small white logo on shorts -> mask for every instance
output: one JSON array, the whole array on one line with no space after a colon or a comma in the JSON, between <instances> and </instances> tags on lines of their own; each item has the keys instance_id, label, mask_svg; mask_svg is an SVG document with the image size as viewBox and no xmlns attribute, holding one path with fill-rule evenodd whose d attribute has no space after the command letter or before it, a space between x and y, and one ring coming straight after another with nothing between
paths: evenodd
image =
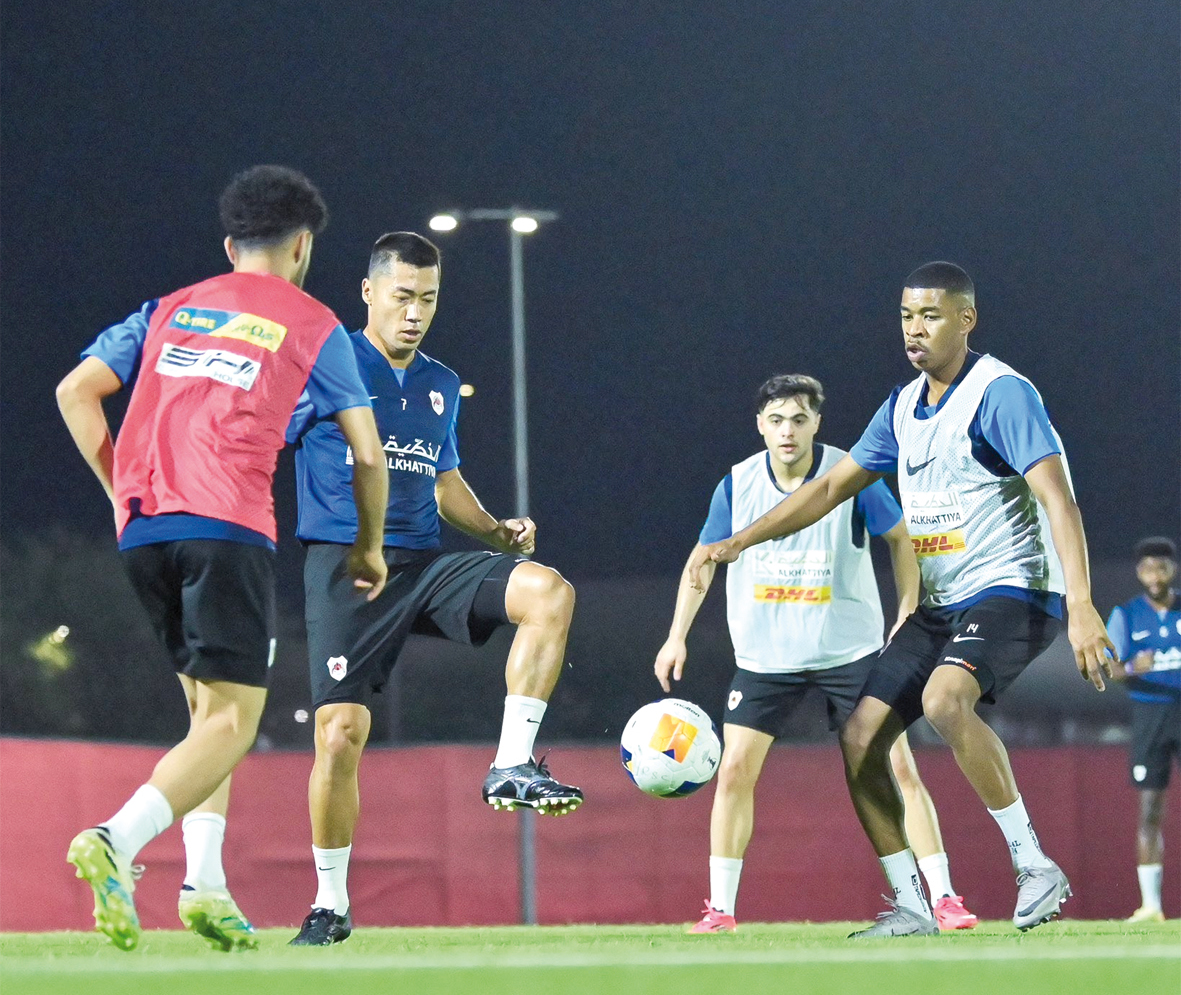
<instances>
[{"instance_id":1,"label":"small white logo on shorts","mask_svg":"<svg viewBox=\"0 0 1181 995\"><path fill-rule=\"evenodd\" d=\"M444 397L439 391L429 391L429 397L432 407L436 415L442 416L444 409Z\"/></svg>"},{"instance_id":2,"label":"small white logo on shorts","mask_svg":"<svg viewBox=\"0 0 1181 995\"><path fill-rule=\"evenodd\" d=\"M734 710L738 705L742 699L743 696L741 691L733 690L730 694L728 699L727 706L729 710Z\"/></svg>"},{"instance_id":3,"label":"small white logo on shorts","mask_svg":"<svg viewBox=\"0 0 1181 995\"><path fill-rule=\"evenodd\" d=\"M1135 781L1140 782L1145 779L1147 772L1145 765L1135 765L1132 769L1132 776Z\"/></svg>"},{"instance_id":4,"label":"small white logo on shorts","mask_svg":"<svg viewBox=\"0 0 1181 995\"><path fill-rule=\"evenodd\" d=\"M330 675L334 680L339 681L347 674L347 658L343 656L328 657L327 666Z\"/></svg>"}]
</instances>

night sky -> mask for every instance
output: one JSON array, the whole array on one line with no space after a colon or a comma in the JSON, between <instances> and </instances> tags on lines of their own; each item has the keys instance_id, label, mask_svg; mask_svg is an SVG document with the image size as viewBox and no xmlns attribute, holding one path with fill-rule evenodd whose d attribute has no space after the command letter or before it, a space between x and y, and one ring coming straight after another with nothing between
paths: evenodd
<instances>
[{"instance_id":1,"label":"night sky","mask_svg":"<svg viewBox=\"0 0 1181 995\"><path fill-rule=\"evenodd\" d=\"M676 573L695 537L717 479L761 444L754 431L753 390L773 372L808 372L825 382L829 398L821 438L847 448L894 384L910 377L897 319L901 281L914 266L936 257L959 261L977 281L980 324L972 339L1034 380L1064 438L1093 551L1119 557L1144 533L1178 534L1179 13L1175 0L1051 0L1035 5L940 2L565 3L561 2L347 3L79 3L6 3L2 20L3 426L0 520L7 535L64 526L93 535L111 529L109 508L58 418L52 388L98 331L152 298L225 269L214 202L232 174L259 161L301 167L322 189L333 219L317 246L307 287L353 328L365 322L359 287L373 239L385 230L418 229L440 208L534 206L562 215L525 243L533 502L541 558L575 577ZM478 388L460 414L464 474L498 517L513 511L507 238L504 228L482 223L437 238L445 256L440 307L424 348ZM290 464L280 467L280 505L290 531Z\"/></svg>"}]
</instances>

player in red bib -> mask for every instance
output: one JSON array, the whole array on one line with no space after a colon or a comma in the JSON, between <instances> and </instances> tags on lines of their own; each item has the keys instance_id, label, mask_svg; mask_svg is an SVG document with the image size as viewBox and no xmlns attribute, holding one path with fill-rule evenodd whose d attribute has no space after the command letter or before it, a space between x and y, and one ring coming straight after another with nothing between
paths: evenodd
<instances>
[{"instance_id":1,"label":"player in red bib","mask_svg":"<svg viewBox=\"0 0 1181 995\"><path fill-rule=\"evenodd\" d=\"M219 855L231 772L255 739L275 648L273 559L276 534L271 487L290 414L303 396L324 416L334 416L354 452L353 489L359 516L358 534L345 563L360 597L376 597L386 581L381 534L389 484L371 407L344 330L330 310L302 291L314 240L328 219L319 191L302 174L279 166L257 166L235 177L219 201L232 271L164 296L103 332L57 389L59 407L75 442L112 501L121 555L133 587L170 655L190 704L188 736L161 759L150 778L112 818L74 837L67 858L94 890L96 926L122 950L135 948L140 932L131 864L138 851L179 817L197 815L199 824L184 820L190 865L178 907L182 922L220 950L257 947L252 928L227 892L219 858L194 869L188 836L213 827ZM102 402L132 380L136 381L117 442L113 446Z\"/></svg>"}]
</instances>

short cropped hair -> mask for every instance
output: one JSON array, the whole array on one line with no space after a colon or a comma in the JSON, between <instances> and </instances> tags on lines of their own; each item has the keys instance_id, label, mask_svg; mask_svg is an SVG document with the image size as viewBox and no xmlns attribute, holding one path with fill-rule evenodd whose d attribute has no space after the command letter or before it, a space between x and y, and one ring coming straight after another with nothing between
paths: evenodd
<instances>
[{"instance_id":1,"label":"short cropped hair","mask_svg":"<svg viewBox=\"0 0 1181 995\"><path fill-rule=\"evenodd\" d=\"M956 264L944 261L933 261L918 267L907 277L904 286L908 288L941 289L951 293L974 297L974 284L967 272Z\"/></svg>"},{"instance_id":2,"label":"short cropped hair","mask_svg":"<svg viewBox=\"0 0 1181 995\"><path fill-rule=\"evenodd\" d=\"M1142 539L1134 546L1134 554L1137 561L1147 557L1156 557L1165 558L1176 561L1177 557L1176 547L1173 541L1165 537L1155 536Z\"/></svg>"},{"instance_id":3,"label":"short cropped hair","mask_svg":"<svg viewBox=\"0 0 1181 995\"><path fill-rule=\"evenodd\" d=\"M327 225L328 211L319 191L305 175L291 168L275 165L257 165L236 175L222 193L219 202L219 215L225 231L239 246L249 249L277 244L304 229L318 235Z\"/></svg>"},{"instance_id":4,"label":"short cropped hair","mask_svg":"<svg viewBox=\"0 0 1181 995\"><path fill-rule=\"evenodd\" d=\"M370 258L368 273L371 277L380 272L388 272L396 260L418 268L441 267L441 256L438 247L428 239L414 232L403 231L387 233L378 238L373 247Z\"/></svg>"},{"instance_id":5,"label":"short cropped hair","mask_svg":"<svg viewBox=\"0 0 1181 995\"><path fill-rule=\"evenodd\" d=\"M810 376L799 374L774 375L759 387L757 394L757 412L761 413L766 406L773 401L796 397L802 398L813 413L818 413L825 399L821 382Z\"/></svg>"}]
</instances>

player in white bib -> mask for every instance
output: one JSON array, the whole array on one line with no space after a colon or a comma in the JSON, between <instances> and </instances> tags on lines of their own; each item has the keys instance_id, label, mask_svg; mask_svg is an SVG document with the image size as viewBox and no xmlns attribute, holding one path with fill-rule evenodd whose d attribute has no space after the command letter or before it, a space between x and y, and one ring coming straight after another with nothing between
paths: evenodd
<instances>
[{"instance_id":1,"label":"player in white bib","mask_svg":"<svg viewBox=\"0 0 1181 995\"><path fill-rule=\"evenodd\" d=\"M790 718L810 687L825 694L831 728L838 728L850 714L883 640L883 614L869 551L868 535L883 536L889 547L899 599L897 626L917 607L920 573L899 505L885 484L880 482L844 502L808 528L745 553L729 566L726 580L728 623L738 667L728 698L724 732L725 746L711 818L710 897L694 933L732 932L736 929L735 908L744 854L753 832L755 787L772 741L785 733ZM770 378L757 393L757 427L766 447L740 463L718 484L697 547L730 537L774 507L799 486L838 463L845 452L813 441L821 423L822 385L809 376L787 375ZM953 890L936 814L903 734L894 744L889 760L905 800L906 828L931 892L941 929L973 928L977 921ZM703 590L693 587L687 570L682 574L670 634L655 660L655 674L665 691L682 676L687 656L686 637L714 576L715 563L708 561L702 571Z\"/></svg>"},{"instance_id":2,"label":"player in white bib","mask_svg":"<svg viewBox=\"0 0 1181 995\"><path fill-rule=\"evenodd\" d=\"M751 546L799 532L890 472L896 472L908 525L919 559L926 598L878 658L841 737L851 798L894 892L893 909L855 937L935 933L938 928L919 886L915 859L904 832L902 802L890 776L889 748L911 722L924 714L952 749L957 763L1004 833L1017 875L1018 895L1013 924L1023 931L1055 917L1071 890L1064 872L1042 852L1014 778L1004 745L975 711L979 702L993 702L1052 641L1061 628L1063 593L1069 610L1068 634L1080 673L1100 691L1112 673L1115 651L1091 599L1085 535L1058 437L1032 384L1000 361L968 351L967 340L977 321L973 281L958 265L935 261L912 272L902 292L901 314L906 353L920 377L891 394L849 455L732 538L699 551L686 568L695 581L703 561L730 562Z\"/></svg>"}]
</instances>

